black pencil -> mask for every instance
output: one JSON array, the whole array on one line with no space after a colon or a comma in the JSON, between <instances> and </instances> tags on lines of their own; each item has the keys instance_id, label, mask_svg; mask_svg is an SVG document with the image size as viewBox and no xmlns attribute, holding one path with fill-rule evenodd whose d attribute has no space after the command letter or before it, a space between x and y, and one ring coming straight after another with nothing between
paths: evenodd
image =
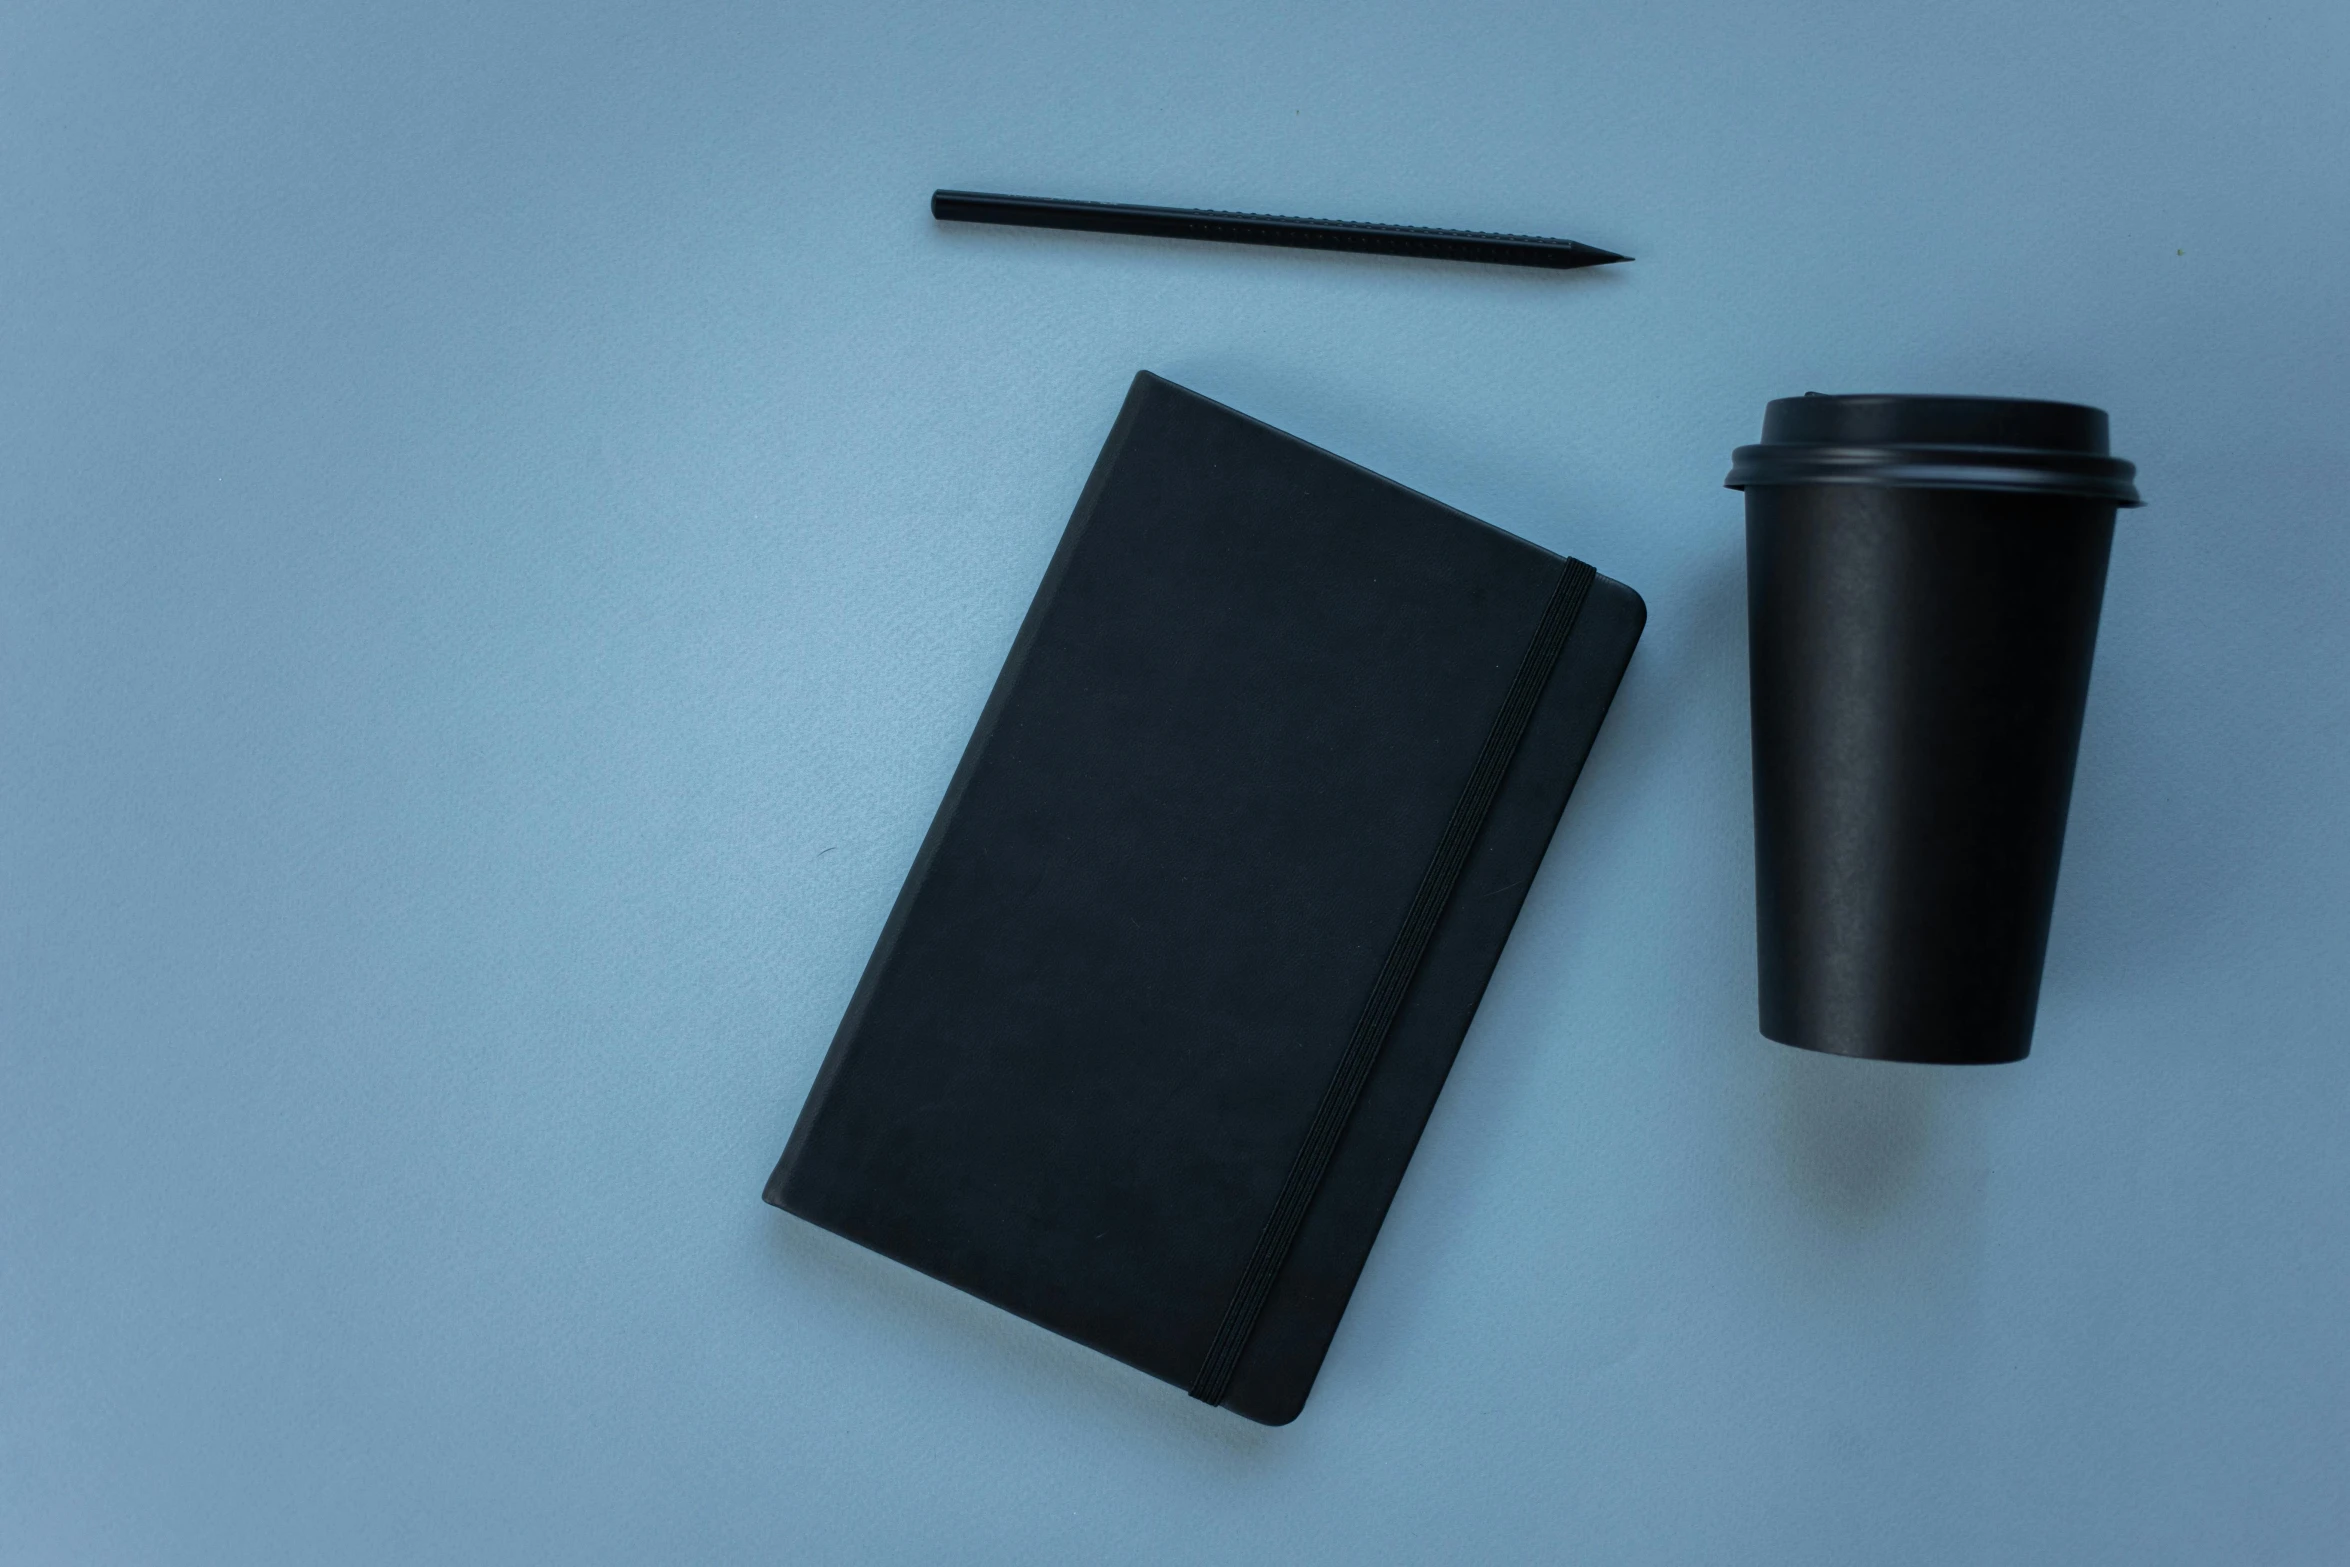
<instances>
[{"instance_id":1,"label":"black pencil","mask_svg":"<svg viewBox=\"0 0 2350 1567\"><path fill-rule=\"evenodd\" d=\"M934 192L930 206L934 219L1236 243L1386 254L1564 270L1632 259L1570 240L1354 222L1181 209L944 190Z\"/></svg>"}]
</instances>

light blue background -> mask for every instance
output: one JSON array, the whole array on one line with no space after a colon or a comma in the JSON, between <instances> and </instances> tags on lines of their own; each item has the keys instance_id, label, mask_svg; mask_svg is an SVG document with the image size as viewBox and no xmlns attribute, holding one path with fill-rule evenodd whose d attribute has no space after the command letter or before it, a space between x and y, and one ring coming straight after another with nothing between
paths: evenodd
<instances>
[{"instance_id":1,"label":"light blue background","mask_svg":"<svg viewBox=\"0 0 2350 1567\"><path fill-rule=\"evenodd\" d=\"M1827 4L557 7L18 5L0 28L0 1559L13 1562L2336 1562L2350 1556L2350 329L2350 9L2330 0L2257 7ZM1128 379L1145 365L1636 585L1652 625L1303 1419L1261 1430L765 1209L756 1197ZM2104 404L2152 502L2120 530L2034 1058L1973 1072L1813 1059L1755 1033L1739 502L1718 481L1769 397L1811 389L2006 392ZM1641 259L1575 276L932 225L936 184L1569 234Z\"/></svg>"}]
</instances>

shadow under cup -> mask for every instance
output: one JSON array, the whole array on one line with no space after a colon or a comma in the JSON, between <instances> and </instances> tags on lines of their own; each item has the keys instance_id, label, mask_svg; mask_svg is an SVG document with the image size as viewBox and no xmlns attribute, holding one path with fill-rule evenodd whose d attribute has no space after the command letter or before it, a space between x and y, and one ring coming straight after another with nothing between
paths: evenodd
<instances>
[{"instance_id":1,"label":"shadow under cup","mask_svg":"<svg viewBox=\"0 0 2350 1567\"><path fill-rule=\"evenodd\" d=\"M1842 1055L1915 1062L1986 1063L2020 1060L2029 1050L2116 509L2139 504L2132 465L2109 455L2106 414L2080 405L2006 399L1812 395L1769 403L1761 444L1738 449L1727 484L1746 491L1751 692L1762 1033L1784 1043Z\"/></svg>"}]
</instances>

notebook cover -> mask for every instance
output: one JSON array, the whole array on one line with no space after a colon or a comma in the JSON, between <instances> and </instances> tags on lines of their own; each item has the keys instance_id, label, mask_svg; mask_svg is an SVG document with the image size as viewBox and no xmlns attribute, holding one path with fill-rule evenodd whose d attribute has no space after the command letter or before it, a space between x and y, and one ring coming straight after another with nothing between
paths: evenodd
<instances>
[{"instance_id":1,"label":"notebook cover","mask_svg":"<svg viewBox=\"0 0 2350 1567\"><path fill-rule=\"evenodd\" d=\"M1145 372L1135 380L766 1189L769 1202L1195 1393L1224 1344L1238 1360L1201 1395L1267 1424L1297 1415L1641 630L1646 611L1632 590ZM1391 973L1450 827L1520 688L1533 705L1431 929L1289 1244L1267 1266L1264 1242L1383 977ZM1567 581L1588 584L1556 662L1528 688L1529 653ZM1272 1282L1253 1315L1234 1307L1253 1267Z\"/></svg>"}]
</instances>

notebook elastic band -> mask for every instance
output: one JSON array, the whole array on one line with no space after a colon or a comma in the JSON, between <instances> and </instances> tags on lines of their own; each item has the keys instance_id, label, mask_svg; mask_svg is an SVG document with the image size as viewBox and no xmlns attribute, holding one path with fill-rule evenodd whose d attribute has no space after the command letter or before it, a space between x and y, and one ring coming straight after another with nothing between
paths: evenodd
<instances>
[{"instance_id":1,"label":"notebook elastic band","mask_svg":"<svg viewBox=\"0 0 2350 1567\"><path fill-rule=\"evenodd\" d=\"M1596 574L1581 561L1568 560L1384 962L1270 1214L1265 1221L1212 1345L1190 1388L1192 1396L1212 1404L1221 1403L1421 962L1559 657L1575 625Z\"/></svg>"}]
</instances>

